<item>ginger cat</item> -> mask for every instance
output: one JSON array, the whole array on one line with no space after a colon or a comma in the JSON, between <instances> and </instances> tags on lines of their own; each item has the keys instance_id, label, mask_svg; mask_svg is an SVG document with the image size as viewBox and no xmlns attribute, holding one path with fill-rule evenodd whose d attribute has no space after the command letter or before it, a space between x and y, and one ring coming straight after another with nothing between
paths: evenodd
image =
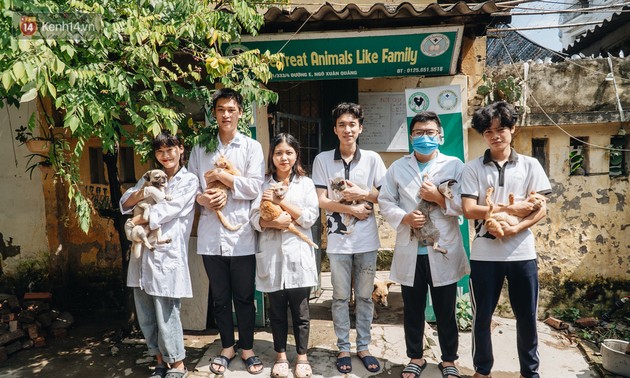
<instances>
[{"instance_id":1,"label":"ginger cat","mask_svg":"<svg viewBox=\"0 0 630 378\"><path fill-rule=\"evenodd\" d=\"M271 201L266 200L261 202L260 209L260 217L266 221L272 221L279 217L283 210L280 205L276 204ZM319 247L304 234L296 228L295 224L292 222L288 227L288 231L292 232L311 246L318 249ZM284 198L288 190L288 184L285 182L277 182L272 188L276 196L282 199Z\"/></svg>"},{"instance_id":2,"label":"ginger cat","mask_svg":"<svg viewBox=\"0 0 630 378\"><path fill-rule=\"evenodd\" d=\"M215 164L216 169L224 170L229 173L235 176L240 176L240 173L224 155L220 155ZM235 231L241 228L242 224L235 225L231 225L227 219L222 212L223 207L215 210L220 221L223 226L227 229L231 231ZM218 180L207 183L207 189L212 189L222 191L227 196L230 188ZM204 175L207 182L208 180L208 174L215 170L210 170L212 171L207 171Z\"/></svg>"},{"instance_id":3,"label":"ginger cat","mask_svg":"<svg viewBox=\"0 0 630 378\"><path fill-rule=\"evenodd\" d=\"M486 203L489 208L484 218L486 230L493 232L503 236L504 232L499 222L506 222L508 225L513 226L519 223L522 219L516 216L503 212L494 213L494 204L490 198L494 190L494 187L488 187L486 194ZM546 197L533 191L532 191L525 201L530 202L534 204L534 211L537 211L546 201ZM513 205L515 202L514 193L509 193L508 199L509 205Z\"/></svg>"}]
</instances>

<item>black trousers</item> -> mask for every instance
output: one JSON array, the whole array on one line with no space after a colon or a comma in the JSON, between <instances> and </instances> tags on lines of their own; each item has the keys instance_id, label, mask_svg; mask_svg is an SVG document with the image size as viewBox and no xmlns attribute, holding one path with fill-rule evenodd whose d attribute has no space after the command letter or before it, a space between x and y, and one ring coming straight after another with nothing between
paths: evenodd
<instances>
[{"instance_id":1,"label":"black trousers","mask_svg":"<svg viewBox=\"0 0 630 378\"><path fill-rule=\"evenodd\" d=\"M256 261L254 255L232 257L208 255L202 255L204 266L210 282L215 320L219 331L223 348L229 348L235 344L234 325L232 314L232 301L235 309L239 338L239 347L243 349L253 349L255 316L256 312L254 301L255 281L255 265Z\"/></svg>"},{"instance_id":2,"label":"black trousers","mask_svg":"<svg viewBox=\"0 0 630 378\"><path fill-rule=\"evenodd\" d=\"M457 283L438 287L433 287L429 262L427 255L418 255L415 269L414 286L412 287L402 285L401 290L404 307L404 327L407 356L412 359L418 359L423 357L423 340L425 324L425 313L427 293L430 290L434 312L436 319L439 344L442 352L441 361L452 362L458 359L458 331L455 312L457 288Z\"/></svg>"},{"instance_id":3,"label":"black trousers","mask_svg":"<svg viewBox=\"0 0 630 378\"><path fill-rule=\"evenodd\" d=\"M303 355L307 353L310 328L309 299L311 287L301 288L285 289L268 293L269 303L269 312L271 328L274 342L274 349L277 353L286 352L288 329L288 308L291 312L293 333L295 337L297 354Z\"/></svg>"},{"instance_id":4,"label":"black trousers","mask_svg":"<svg viewBox=\"0 0 630 378\"><path fill-rule=\"evenodd\" d=\"M539 286L537 260L499 262L471 260L470 287L474 320L472 333L473 339L473 360L475 371L485 375L490 374L494 361L491 337L491 320L499 299L505 279L508 281L508 292L511 306L516 319L517 339L517 347L521 375L526 378L538 378L540 361L538 353L537 318L538 296Z\"/></svg>"}]
</instances>

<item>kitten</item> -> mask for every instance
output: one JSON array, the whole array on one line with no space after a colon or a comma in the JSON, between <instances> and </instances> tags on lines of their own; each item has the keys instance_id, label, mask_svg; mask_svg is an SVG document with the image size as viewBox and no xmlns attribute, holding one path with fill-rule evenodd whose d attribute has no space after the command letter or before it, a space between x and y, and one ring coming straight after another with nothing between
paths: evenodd
<instances>
[{"instance_id":1,"label":"kitten","mask_svg":"<svg viewBox=\"0 0 630 378\"><path fill-rule=\"evenodd\" d=\"M433 202L426 201L421 198L418 191L418 196L420 199L416 209L420 211L425 217L426 221L422 228L411 228L411 236L426 244L433 247L434 251L439 252L445 255L447 254L447 250L439 246L440 231L439 230L432 221L429 213L438 205ZM452 199L453 195L451 188L456 182L455 180L447 180L438 186L439 192L447 198ZM423 180L425 181L429 178L425 173Z\"/></svg>"},{"instance_id":2,"label":"kitten","mask_svg":"<svg viewBox=\"0 0 630 378\"><path fill-rule=\"evenodd\" d=\"M373 204L367 201L350 201L343 199L342 192L347 188L347 184L345 179L339 177L331 178L331 187L339 203L351 205L362 204L364 205L366 209L371 210L373 209ZM349 234L353 232L355 226L358 219L352 215L347 213L342 213L342 223L346 226L346 230L340 232L344 234Z\"/></svg>"},{"instance_id":3,"label":"kitten","mask_svg":"<svg viewBox=\"0 0 630 378\"><path fill-rule=\"evenodd\" d=\"M493 187L489 187L486 192L486 203L489 208L484 217L484 224L487 230L504 237L504 232L500 222L504 222L511 226L518 224L523 219L516 216L509 214L506 212L494 212L494 204L491 198L494 189ZM532 191L525 201L530 202L534 204L534 211L537 211L546 201L546 197L533 191ZM515 202L515 198L513 193L509 193L508 197L509 205L513 205Z\"/></svg>"},{"instance_id":4,"label":"kitten","mask_svg":"<svg viewBox=\"0 0 630 378\"><path fill-rule=\"evenodd\" d=\"M260 217L266 221L272 221L279 217L283 211L280 205L276 204L271 201L266 200L261 202L260 209ZM318 245L311 241L307 236L297 229L293 221L288 227L288 231L292 232L311 246L317 249L319 249ZM277 182L272 187L273 191L276 196L282 199L286 196L288 189L288 184L285 182Z\"/></svg>"},{"instance_id":5,"label":"kitten","mask_svg":"<svg viewBox=\"0 0 630 378\"><path fill-rule=\"evenodd\" d=\"M235 176L240 176L240 173L225 156L221 154L215 163L215 170L220 170L224 170L229 173ZM231 231L235 231L241 228L242 224L231 225L228 220L221 211L225 205L219 209L215 209L218 218L223 226L227 229ZM216 190L221 191L227 196L230 188L218 180L207 183L207 189L212 189ZM206 181L208 181L207 177L214 170L210 170L205 173Z\"/></svg>"}]
</instances>

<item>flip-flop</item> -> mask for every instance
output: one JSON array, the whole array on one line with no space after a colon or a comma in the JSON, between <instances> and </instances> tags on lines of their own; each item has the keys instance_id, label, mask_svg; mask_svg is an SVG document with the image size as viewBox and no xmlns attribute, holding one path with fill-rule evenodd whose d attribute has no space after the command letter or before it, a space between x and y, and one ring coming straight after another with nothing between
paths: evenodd
<instances>
[{"instance_id":1,"label":"flip-flop","mask_svg":"<svg viewBox=\"0 0 630 378\"><path fill-rule=\"evenodd\" d=\"M150 374L149 378L164 378L167 372L168 368L164 365L157 365L151 375Z\"/></svg>"},{"instance_id":2,"label":"flip-flop","mask_svg":"<svg viewBox=\"0 0 630 378\"><path fill-rule=\"evenodd\" d=\"M370 372L377 372L381 369L380 364L376 358L374 356L370 355L361 356L357 355L361 360L362 361L365 368ZM375 368L371 368L369 367L373 365L377 365L376 366Z\"/></svg>"},{"instance_id":3,"label":"flip-flop","mask_svg":"<svg viewBox=\"0 0 630 378\"><path fill-rule=\"evenodd\" d=\"M218 355L213 358L210 362L210 364L209 369L215 374L219 375L223 375L228 368L231 362L236 356L236 353L232 358L228 358L228 357L222 355ZM216 365L223 367L223 370L221 371L213 367L213 364Z\"/></svg>"},{"instance_id":4,"label":"flip-flop","mask_svg":"<svg viewBox=\"0 0 630 378\"><path fill-rule=\"evenodd\" d=\"M344 356L342 357L337 357L336 366L338 371L343 374L347 374L351 372L352 370L352 366L351 357L349 356ZM345 369L344 366L348 366Z\"/></svg>"},{"instance_id":5,"label":"flip-flop","mask_svg":"<svg viewBox=\"0 0 630 378\"><path fill-rule=\"evenodd\" d=\"M254 375L262 373L264 369L263 368L264 366L262 362L258 356L254 355L246 359L242 359L246 366L247 371L251 374ZM261 367L261 369L257 371L253 369L256 365Z\"/></svg>"},{"instance_id":6,"label":"flip-flop","mask_svg":"<svg viewBox=\"0 0 630 378\"><path fill-rule=\"evenodd\" d=\"M454 376L460 378L461 378L461 376L459 370L454 366L443 366L441 362L440 364L439 362L438 367L440 370L443 378L447 378L450 376Z\"/></svg>"},{"instance_id":7,"label":"flip-flop","mask_svg":"<svg viewBox=\"0 0 630 378\"><path fill-rule=\"evenodd\" d=\"M427 366L427 362L426 359L424 363L422 366L412 362L409 362L402 371L402 373L404 373L413 374L414 378L419 378L422 373Z\"/></svg>"},{"instance_id":8,"label":"flip-flop","mask_svg":"<svg viewBox=\"0 0 630 378\"><path fill-rule=\"evenodd\" d=\"M169 369L166 374L164 378L187 378L188 376L188 370L186 369L182 371L183 370L175 369Z\"/></svg>"}]
</instances>

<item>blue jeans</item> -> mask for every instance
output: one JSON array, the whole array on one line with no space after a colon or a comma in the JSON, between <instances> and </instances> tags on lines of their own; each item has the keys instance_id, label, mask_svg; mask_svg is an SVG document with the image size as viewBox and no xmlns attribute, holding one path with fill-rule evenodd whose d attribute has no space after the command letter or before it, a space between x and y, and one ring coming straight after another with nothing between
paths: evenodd
<instances>
[{"instance_id":1,"label":"blue jeans","mask_svg":"<svg viewBox=\"0 0 630 378\"><path fill-rule=\"evenodd\" d=\"M180 318L181 299L174 298L151 296L141 289L136 287L134 290L134 299L138 321L148 347L148 354L153 356L161 354L165 362L171 364L175 362L184 360L186 354L184 345L183 330Z\"/></svg>"},{"instance_id":2,"label":"blue jeans","mask_svg":"<svg viewBox=\"0 0 630 378\"><path fill-rule=\"evenodd\" d=\"M350 327L349 301L351 294L352 276L354 276L354 290L356 306L355 312L356 318L357 352L367 350L371 340L370 332L373 316L373 307L372 296L376 267L377 251L363 253L351 254L328 254L331 270L331 280L333 288L332 314L334 329L338 339L337 345L340 352L350 352L350 343L349 339Z\"/></svg>"}]
</instances>

